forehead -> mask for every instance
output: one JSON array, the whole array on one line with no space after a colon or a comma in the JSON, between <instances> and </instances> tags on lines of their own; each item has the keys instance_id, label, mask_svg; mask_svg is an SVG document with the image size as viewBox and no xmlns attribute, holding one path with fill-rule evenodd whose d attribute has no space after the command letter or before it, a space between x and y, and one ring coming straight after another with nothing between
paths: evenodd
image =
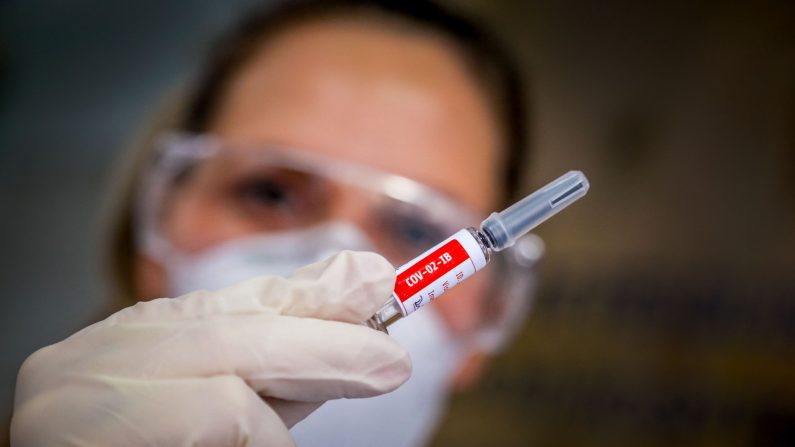
<instances>
[{"instance_id":1,"label":"forehead","mask_svg":"<svg viewBox=\"0 0 795 447\"><path fill-rule=\"evenodd\" d=\"M232 141L282 145L367 165L415 179L445 192L483 212L490 211L498 198L499 132L483 91L470 75L448 43L429 34L382 26L377 23L340 19L306 23L282 32L259 49L230 82L210 131Z\"/></svg>"}]
</instances>

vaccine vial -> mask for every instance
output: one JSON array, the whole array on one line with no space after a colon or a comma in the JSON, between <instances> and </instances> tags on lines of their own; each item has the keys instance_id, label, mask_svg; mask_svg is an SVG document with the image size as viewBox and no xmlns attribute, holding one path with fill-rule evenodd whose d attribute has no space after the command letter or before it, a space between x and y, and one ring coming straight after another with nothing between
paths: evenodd
<instances>
[{"instance_id":1,"label":"vaccine vial","mask_svg":"<svg viewBox=\"0 0 795 447\"><path fill-rule=\"evenodd\" d=\"M453 235L402 266L397 271L394 291L385 305L364 323L372 328L386 332L386 327L435 300L447 291L487 265L493 253L487 238L481 231L474 228L467 228L458 231Z\"/></svg>"},{"instance_id":2,"label":"vaccine vial","mask_svg":"<svg viewBox=\"0 0 795 447\"><path fill-rule=\"evenodd\" d=\"M460 230L451 236L397 269L394 291L384 305L363 324L386 333L388 326L434 301L450 289L486 266L489 262L493 253L512 246L516 240L587 193L590 184L582 172L571 171L500 212L491 214L478 229L471 227Z\"/></svg>"}]
</instances>

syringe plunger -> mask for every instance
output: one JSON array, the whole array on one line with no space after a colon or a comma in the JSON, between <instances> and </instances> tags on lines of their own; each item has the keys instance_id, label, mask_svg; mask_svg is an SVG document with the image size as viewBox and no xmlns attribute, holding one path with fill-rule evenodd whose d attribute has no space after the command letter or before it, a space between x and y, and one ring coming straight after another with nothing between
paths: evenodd
<instances>
[{"instance_id":1,"label":"syringe plunger","mask_svg":"<svg viewBox=\"0 0 795 447\"><path fill-rule=\"evenodd\" d=\"M516 240L578 199L586 194L589 188L589 182L583 173L579 171L570 171L539 190L533 193L500 212L492 213L481 225L481 231L485 233L492 243L491 250L500 251L513 245Z\"/></svg>"}]
</instances>

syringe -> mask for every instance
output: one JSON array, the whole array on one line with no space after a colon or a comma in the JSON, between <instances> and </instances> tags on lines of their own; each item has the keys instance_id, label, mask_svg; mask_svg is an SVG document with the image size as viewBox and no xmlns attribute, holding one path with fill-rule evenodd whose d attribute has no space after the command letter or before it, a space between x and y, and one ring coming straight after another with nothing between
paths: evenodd
<instances>
[{"instance_id":1,"label":"syringe","mask_svg":"<svg viewBox=\"0 0 795 447\"><path fill-rule=\"evenodd\" d=\"M397 269L397 276L394 291L383 307L364 323L368 326L386 332L388 326L434 300L450 289L487 265L493 253L512 246L520 237L585 195L589 188L589 182L581 171L570 171L537 191L527 196L501 212L492 213L477 229L472 227L461 230Z\"/></svg>"}]
</instances>

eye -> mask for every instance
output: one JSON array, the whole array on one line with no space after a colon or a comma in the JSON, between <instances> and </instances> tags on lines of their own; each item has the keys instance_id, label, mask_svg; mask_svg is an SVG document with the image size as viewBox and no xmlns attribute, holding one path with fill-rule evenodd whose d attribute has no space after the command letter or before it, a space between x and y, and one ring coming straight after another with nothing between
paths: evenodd
<instances>
[{"instance_id":1,"label":"eye","mask_svg":"<svg viewBox=\"0 0 795 447\"><path fill-rule=\"evenodd\" d=\"M297 193L292 186L283 181L275 178L261 178L257 179L252 179L243 183L238 189L240 196L245 200L257 205L282 208L296 205L298 200Z\"/></svg>"},{"instance_id":2,"label":"eye","mask_svg":"<svg viewBox=\"0 0 795 447\"><path fill-rule=\"evenodd\" d=\"M418 249L423 249L428 248L434 244L439 242L446 236L443 230L437 225L418 216L397 215L393 214L389 218L387 223L392 235L397 243L410 245Z\"/></svg>"},{"instance_id":3,"label":"eye","mask_svg":"<svg viewBox=\"0 0 795 447\"><path fill-rule=\"evenodd\" d=\"M249 175L239 179L234 183L234 195L247 212L254 216L271 219L308 219L323 211L328 192L323 181L310 174L286 169L273 169L269 168Z\"/></svg>"}]
</instances>

